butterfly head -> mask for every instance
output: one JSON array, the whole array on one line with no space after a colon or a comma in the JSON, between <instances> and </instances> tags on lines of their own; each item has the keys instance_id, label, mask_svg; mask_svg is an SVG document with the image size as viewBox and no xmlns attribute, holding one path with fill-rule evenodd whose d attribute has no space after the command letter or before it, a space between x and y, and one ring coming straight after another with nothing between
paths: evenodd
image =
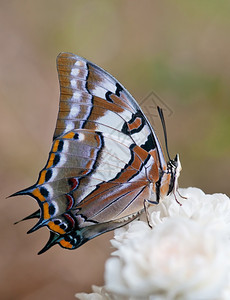
<instances>
[{"instance_id":1,"label":"butterfly head","mask_svg":"<svg viewBox=\"0 0 230 300\"><path fill-rule=\"evenodd\" d=\"M178 188L178 179L180 175L182 168L179 158L179 154L177 154L174 159L170 159L168 163L167 164L167 173L170 173L171 175L171 179L170 181L168 194L169 194L173 191L174 195Z\"/></svg>"}]
</instances>

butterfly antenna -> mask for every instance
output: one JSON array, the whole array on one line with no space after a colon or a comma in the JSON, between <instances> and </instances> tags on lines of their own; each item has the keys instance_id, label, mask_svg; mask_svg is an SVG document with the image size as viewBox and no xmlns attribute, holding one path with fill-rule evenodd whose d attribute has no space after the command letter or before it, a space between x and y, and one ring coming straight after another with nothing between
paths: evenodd
<instances>
[{"instance_id":1,"label":"butterfly antenna","mask_svg":"<svg viewBox=\"0 0 230 300\"><path fill-rule=\"evenodd\" d=\"M158 113L159 114L163 129L165 141L165 144L167 155L169 159L170 160L171 160L168 149L167 133L165 121L163 112L162 107L161 109L158 105L157 107Z\"/></svg>"}]
</instances>

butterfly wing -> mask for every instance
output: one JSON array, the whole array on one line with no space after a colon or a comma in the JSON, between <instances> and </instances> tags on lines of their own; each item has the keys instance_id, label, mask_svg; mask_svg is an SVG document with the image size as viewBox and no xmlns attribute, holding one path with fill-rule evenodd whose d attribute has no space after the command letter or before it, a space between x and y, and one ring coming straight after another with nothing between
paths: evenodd
<instances>
[{"instance_id":1,"label":"butterfly wing","mask_svg":"<svg viewBox=\"0 0 230 300\"><path fill-rule=\"evenodd\" d=\"M53 139L53 143L46 166L41 170L37 183L31 187L13 195L29 194L36 199L40 207L40 217L38 222L29 232L33 231L43 226L47 226L51 232L50 239L42 252L46 250L54 244L59 243L63 248L73 249L78 247L90 239L102 233L124 225L137 217L139 213L143 211L143 199L149 199L151 193L150 182L157 182L159 178L159 169L165 170L167 166L158 140L154 132L137 103L122 85L113 77L101 68L78 56L68 53L61 53L57 59L57 64L60 86L60 103L58 117ZM38 216L37 212L28 217Z\"/></svg>"}]
</instances>

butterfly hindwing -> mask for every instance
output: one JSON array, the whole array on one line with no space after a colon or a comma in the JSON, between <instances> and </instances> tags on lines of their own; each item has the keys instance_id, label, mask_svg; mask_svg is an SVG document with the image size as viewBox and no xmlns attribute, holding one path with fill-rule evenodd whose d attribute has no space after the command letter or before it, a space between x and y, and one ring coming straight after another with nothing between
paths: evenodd
<instances>
[{"instance_id":1,"label":"butterfly hindwing","mask_svg":"<svg viewBox=\"0 0 230 300\"><path fill-rule=\"evenodd\" d=\"M150 197L152 187L149 182L157 182L159 178L159 169L166 169L166 164L157 138L147 119L134 99L118 81L101 68L78 56L68 53L61 53L57 59L57 64L60 86L60 103L58 117L53 139L53 143L46 166L40 173L37 183L31 187L13 195L29 194L36 199L40 207L40 218L38 222L30 231L31 232L43 226L47 226L51 232L50 239L43 251L45 251L55 243L59 243L62 247L72 249L78 247L88 240L102 233L122 226L138 216L143 209L143 202ZM37 217L38 213L33 216Z\"/></svg>"}]
</instances>

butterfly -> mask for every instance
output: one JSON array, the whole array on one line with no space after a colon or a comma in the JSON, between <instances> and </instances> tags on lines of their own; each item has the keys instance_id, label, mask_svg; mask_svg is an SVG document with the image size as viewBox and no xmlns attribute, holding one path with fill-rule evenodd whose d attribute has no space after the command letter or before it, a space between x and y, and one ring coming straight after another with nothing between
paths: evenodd
<instances>
[{"instance_id":1,"label":"butterfly","mask_svg":"<svg viewBox=\"0 0 230 300\"><path fill-rule=\"evenodd\" d=\"M67 249L75 249L94 237L127 224L139 216L145 209L145 203L151 203L156 204L167 195L177 190L178 182L181 166L178 155L166 162L160 143L153 129L138 104L128 91L112 76L101 68L85 59L70 53L60 53L57 58L57 67L60 85L60 103L57 121L52 145L46 165L40 172L36 183L30 187L16 193L10 196L29 195L36 199L40 209L22 220L36 218L40 219L36 225L27 232L30 233L44 226L49 227L50 237L46 245L39 253L43 253L56 243ZM166 138L165 124L162 109L158 109L161 118Z\"/></svg>"}]
</instances>

